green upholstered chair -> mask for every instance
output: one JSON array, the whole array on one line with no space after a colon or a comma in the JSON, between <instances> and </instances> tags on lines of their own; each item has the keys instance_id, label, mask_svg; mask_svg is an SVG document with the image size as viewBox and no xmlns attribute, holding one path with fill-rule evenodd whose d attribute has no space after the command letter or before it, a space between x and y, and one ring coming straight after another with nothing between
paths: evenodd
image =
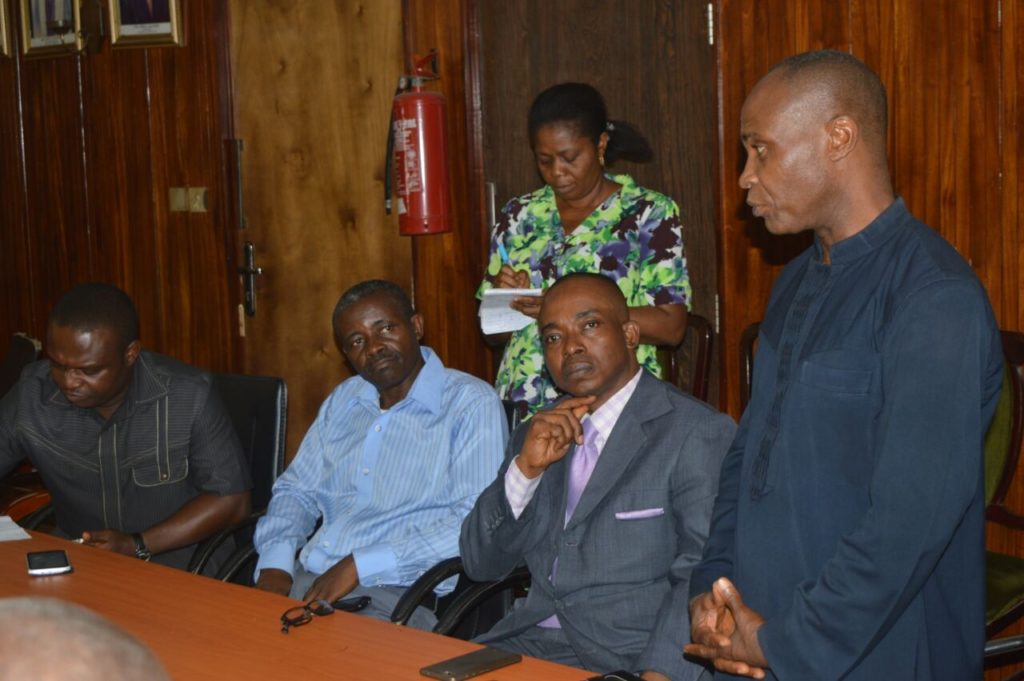
<instances>
[{"instance_id":1,"label":"green upholstered chair","mask_svg":"<svg viewBox=\"0 0 1024 681\"><path fill-rule=\"evenodd\" d=\"M987 505L986 517L988 521L1016 530L1024 530L1024 517L1010 509L1006 504L1006 498L1018 466L1024 430L1024 333L1003 331L1002 339L1006 364L1003 387L998 407L985 439L985 489ZM988 551L986 577L987 600L986 605L986 660L988 665L1005 662L1008 653L1014 652L991 638L1024 616L1024 556Z\"/></svg>"}]
</instances>

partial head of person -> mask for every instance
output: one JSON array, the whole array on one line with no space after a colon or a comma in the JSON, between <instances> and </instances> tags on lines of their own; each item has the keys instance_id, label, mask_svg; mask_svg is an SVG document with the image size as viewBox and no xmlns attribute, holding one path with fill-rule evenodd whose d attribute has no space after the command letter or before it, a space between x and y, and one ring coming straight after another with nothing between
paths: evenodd
<instances>
[{"instance_id":1,"label":"partial head of person","mask_svg":"<svg viewBox=\"0 0 1024 681\"><path fill-rule=\"evenodd\" d=\"M370 280L359 283L347 290L338 301L332 317L334 333L340 348L351 366L361 377L375 386L379 393L381 408L388 408L400 401L407 395L424 364L419 342L424 334L422 316L415 312L409 298L401 288L393 283L381 280Z\"/></svg>"},{"instance_id":2,"label":"partial head of person","mask_svg":"<svg viewBox=\"0 0 1024 681\"><path fill-rule=\"evenodd\" d=\"M545 183L551 186L559 198L571 200L583 196L601 181L605 166L613 164L618 159L640 162L651 160L653 154L647 140L631 125L623 121L609 119L604 99L596 89L588 84L568 82L555 85L543 91L534 99L528 114L528 135L538 170Z\"/></svg>"},{"instance_id":3,"label":"partial head of person","mask_svg":"<svg viewBox=\"0 0 1024 681\"><path fill-rule=\"evenodd\" d=\"M46 350L51 366L51 378L70 403L76 407L95 410L104 418L109 418L123 402L130 385L134 364L140 351L138 316L131 298L117 287L104 283L85 283L75 287L63 295L51 311L48 324Z\"/></svg>"},{"instance_id":4,"label":"partial head of person","mask_svg":"<svg viewBox=\"0 0 1024 681\"><path fill-rule=\"evenodd\" d=\"M559 279L545 294L538 318L538 326L547 367L556 385L563 391L577 397L593 395L597 398L589 409L596 410L635 376L640 367L635 354L639 343L639 325L631 320L625 297L614 281L603 275L590 273L574 273Z\"/></svg>"},{"instance_id":5,"label":"partial head of person","mask_svg":"<svg viewBox=\"0 0 1024 681\"><path fill-rule=\"evenodd\" d=\"M738 182L747 192L747 201L755 216L763 218L770 233L791 234L813 229L827 248L864 227L894 199L886 160L887 102L885 87L875 73L853 55L833 50L822 50L794 55L777 64L758 82L746 100L741 111L741 139L748 158Z\"/></svg>"},{"instance_id":6,"label":"partial head of person","mask_svg":"<svg viewBox=\"0 0 1024 681\"><path fill-rule=\"evenodd\" d=\"M140 642L102 617L83 607L53 598L21 597L0 599L0 681L67 681L168 681L169 677L153 653Z\"/></svg>"}]
</instances>

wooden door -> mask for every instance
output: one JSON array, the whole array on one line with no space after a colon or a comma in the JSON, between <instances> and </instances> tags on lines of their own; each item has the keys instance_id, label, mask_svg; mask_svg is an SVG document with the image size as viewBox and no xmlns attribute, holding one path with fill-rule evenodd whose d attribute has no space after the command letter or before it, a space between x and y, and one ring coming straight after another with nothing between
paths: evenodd
<instances>
[{"instance_id":1,"label":"wooden door","mask_svg":"<svg viewBox=\"0 0 1024 681\"><path fill-rule=\"evenodd\" d=\"M392 96L402 68L402 17L400 0L280 3L263 0L231 0L231 53L235 131L241 143L241 213L237 227L238 260L245 242L254 243L256 265L263 269L256 286L256 316L239 315L246 372L284 377L289 387L288 458L292 456L329 390L351 374L334 343L330 315L343 290L364 279L383 277L411 290L412 270L409 240L398 236L396 216L386 216L382 203L386 139Z\"/></svg>"},{"instance_id":2,"label":"wooden door","mask_svg":"<svg viewBox=\"0 0 1024 681\"><path fill-rule=\"evenodd\" d=\"M541 186L525 129L527 112L534 96L548 86L569 80L591 83L604 95L610 117L633 123L649 138L656 157L648 164L617 163L612 171L629 173L640 184L666 194L677 202L682 214L684 239L693 293L693 311L716 320L715 172L716 118L714 83L714 47L708 37L708 2L693 0L669 3L652 0L608 0L598 3L581 0L519 0L513 3L478 0L470 5L478 35L477 75L482 96L482 144L485 181L492 183L496 209L510 198ZM717 402L717 381L712 381L711 403Z\"/></svg>"}]
</instances>

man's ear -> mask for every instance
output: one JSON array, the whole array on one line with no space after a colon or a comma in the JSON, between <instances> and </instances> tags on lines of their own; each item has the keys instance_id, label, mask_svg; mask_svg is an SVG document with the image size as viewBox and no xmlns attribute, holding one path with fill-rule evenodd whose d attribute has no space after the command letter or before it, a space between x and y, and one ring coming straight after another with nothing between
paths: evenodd
<instances>
[{"instance_id":1,"label":"man's ear","mask_svg":"<svg viewBox=\"0 0 1024 681\"><path fill-rule=\"evenodd\" d=\"M134 364L141 350L141 345L140 341L136 339L127 345L124 354L125 364L129 367Z\"/></svg>"},{"instance_id":2,"label":"man's ear","mask_svg":"<svg viewBox=\"0 0 1024 681\"><path fill-rule=\"evenodd\" d=\"M640 345L640 332L638 323L632 320L623 323L623 330L627 347L632 350L634 350Z\"/></svg>"},{"instance_id":3,"label":"man's ear","mask_svg":"<svg viewBox=\"0 0 1024 681\"><path fill-rule=\"evenodd\" d=\"M421 314L415 313L410 319L410 321L414 330L417 341L422 340L423 334L423 319Z\"/></svg>"},{"instance_id":4,"label":"man's ear","mask_svg":"<svg viewBox=\"0 0 1024 681\"><path fill-rule=\"evenodd\" d=\"M859 141L859 126L855 120L847 115L842 114L832 119L827 125L828 143L828 156L830 160L837 161L843 159L853 151Z\"/></svg>"}]
</instances>

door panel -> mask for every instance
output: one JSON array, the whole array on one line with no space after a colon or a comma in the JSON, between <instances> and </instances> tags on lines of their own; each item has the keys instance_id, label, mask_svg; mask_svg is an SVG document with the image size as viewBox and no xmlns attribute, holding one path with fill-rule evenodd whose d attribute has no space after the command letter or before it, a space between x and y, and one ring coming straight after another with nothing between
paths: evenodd
<instances>
[{"instance_id":1,"label":"door panel","mask_svg":"<svg viewBox=\"0 0 1024 681\"><path fill-rule=\"evenodd\" d=\"M410 291L412 274L409 240L398 236L396 217L384 214L383 183L386 137L392 96L402 65L400 0L276 3L233 0L231 4L231 54L236 136L242 140L241 162L243 223L237 237L236 260L240 266L244 242L254 242L256 263L264 272L257 279L255 317L238 316L244 326L243 350L246 372L285 377L289 390L288 457L293 454L329 391L350 374L334 342L330 316L342 291L366 278L390 279Z\"/></svg>"}]
</instances>

